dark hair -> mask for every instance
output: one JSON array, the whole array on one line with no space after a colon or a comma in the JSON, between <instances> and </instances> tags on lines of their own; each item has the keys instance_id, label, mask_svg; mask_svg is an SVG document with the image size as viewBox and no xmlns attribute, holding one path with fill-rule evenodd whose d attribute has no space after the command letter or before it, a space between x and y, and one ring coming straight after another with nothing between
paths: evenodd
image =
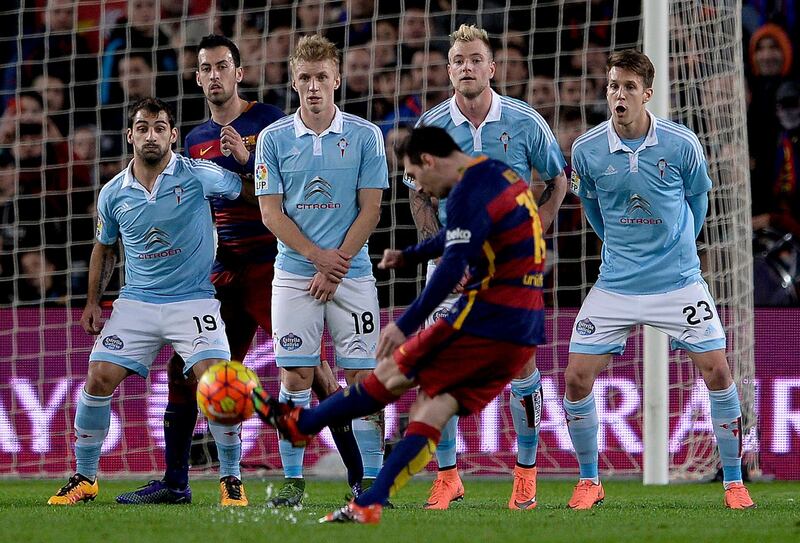
<instances>
[{"instance_id":1,"label":"dark hair","mask_svg":"<svg viewBox=\"0 0 800 543\"><path fill-rule=\"evenodd\" d=\"M171 129L175 127L175 117L170 107L165 102L153 97L147 97L139 100L130 107L128 117L128 124L129 128L132 128L134 118L141 109L157 116L161 111L165 111L168 119L169 125Z\"/></svg>"},{"instance_id":2,"label":"dark hair","mask_svg":"<svg viewBox=\"0 0 800 543\"><path fill-rule=\"evenodd\" d=\"M209 49L219 47L224 47L228 48L231 54L234 64L237 68L241 66L241 58L239 49L234 42L225 36L215 34L211 34L202 38L197 48L198 52L203 49Z\"/></svg>"},{"instance_id":3,"label":"dark hair","mask_svg":"<svg viewBox=\"0 0 800 543\"><path fill-rule=\"evenodd\" d=\"M614 67L616 67L630 71L641 77L645 88L652 87L655 74L655 69L652 63L648 57L640 51L633 49L628 49L611 53L607 62L607 73Z\"/></svg>"},{"instance_id":4,"label":"dark hair","mask_svg":"<svg viewBox=\"0 0 800 543\"><path fill-rule=\"evenodd\" d=\"M449 157L452 153L462 151L447 131L439 127L431 126L421 126L413 129L409 135L401 142L397 145L396 152L399 161L408 156L409 161L413 164L418 165L422 164L421 153L427 153L437 157Z\"/></svg>"},{"instance_id":5,"label":"dark hair","mask_svg":"<svg viewBox=\"0 0 800 543\"><path fill-rule=\"evenodd\" d=\"M576 121L581 122L582 120L582 112L580 107L574 106L561 106L559 110L559 122L572 122Z\"/></svg>"}]
</instances>

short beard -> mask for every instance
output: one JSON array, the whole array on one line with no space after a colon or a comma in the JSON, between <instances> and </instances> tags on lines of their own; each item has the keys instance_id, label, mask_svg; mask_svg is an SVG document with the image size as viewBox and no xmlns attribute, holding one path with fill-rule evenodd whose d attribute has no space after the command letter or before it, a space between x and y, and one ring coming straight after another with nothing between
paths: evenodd
<instances>
[{"instance_id":1,"label":"short beard","mask_svg":"<svg viewBox=\"0 0 800 543\"><path fill-rule=\"evenodd\" d=\"M482 94L487 87L488 86L485 86L474 92L469 91L467 92L459 91L460 94L465 98L469 100L472 100L476 98Z\"/></svg>"},{"instance_id":2,"label":"short beard","mask_svg":"<svg viewBox=\"0 0 800 543\"><path fill-rule=\"evenodd\" d=\"M212 95L211 97L207 97L208 101L217 106L221 106L231 99L231 95L224 94L222 95Z\"/></svg>"},{"instance_id":3,"label":"short beard","mask_svg":"<svg viewBox=\"0 0 800 543\"><path fill-rule=\"evenodd\" d=\"M143 151L139 153L139 155L144 163L145 162L148 166L154 166L161 162L166 155L166 151L162 152L157 155L153 153Z\"/></svg>"}]
</instances>

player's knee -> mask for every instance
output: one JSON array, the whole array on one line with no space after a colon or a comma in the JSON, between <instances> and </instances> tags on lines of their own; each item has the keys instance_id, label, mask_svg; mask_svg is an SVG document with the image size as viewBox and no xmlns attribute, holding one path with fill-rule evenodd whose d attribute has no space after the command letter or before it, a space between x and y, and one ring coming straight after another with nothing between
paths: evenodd
<instances>
[{"instance_id":1,"label":"player's knee","mask_svg":"<svg viewBox=\"0 0 800 543\"><path fill-rule=\"evenodd\" d=\"M124 369L106 362L96 362L90 364L85 385L85 389L88 394L95 396L108 396L112 394L125 375Z\"/></svg>"},{"instance_id":2,"label":"player's knee","mask_svg":"<svg viewBox=\"0 0 800 543\"><path fill-rule=\"evenodd\" d=\"M311 388L314 376L314 367L295 367L291 368L282 368L281 375L281 382L283 386L292 391L305 390Z\"/></svg>"},{"instance_id":3,"label":"player's knee","mask_svg":"<svg viewBox=\"0 0 800 543\"><path fill-rule=\"evenodd\" d=\"M584 398L591 392L594 381L594 375L579 365L575 364L569 364L564 373L567 398L573 401Z\"/></svg>"}]
</instances>

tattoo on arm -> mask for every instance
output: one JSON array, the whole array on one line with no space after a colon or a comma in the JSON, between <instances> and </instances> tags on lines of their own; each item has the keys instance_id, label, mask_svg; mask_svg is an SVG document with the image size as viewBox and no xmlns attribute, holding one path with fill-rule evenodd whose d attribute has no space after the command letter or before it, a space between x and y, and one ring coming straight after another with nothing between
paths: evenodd
<instances>
[{"instance_id":1,"label":"tattoo on arm","mask_svg":"<svg viewBox=\"0 0 800 543\"><path fill-rule=\"evenodd\" d=\"M555 179L550 179L545 182L546 184L537 204L539 208L549 201L555 189Z\"/></svg>"},{"instance_id":2,"label":"tattoo on arm","mask_svg":"<svg viewBox=\"0 0 800 543\"><path fill-rule=\"evenodd\" d=\"M112 252L108 253L104 253L101 258L102 258L100 265L100 281L98 282L96 294L98 302L100 300L114 272L116 261L116 255Z\"/></svg>"},{"instance_id":3,"label":"tattoo on arm","mask_svg":"<svg viewBox=\"0 0 800 543\"><path fill-rule=\"evenodd\" d=\"M415 192L411 192L410 203L412 217L417 228L420 240L425 240L434 237L440 229L440 226L435 208L430 197Z\"/></svg>"}]
</instances>

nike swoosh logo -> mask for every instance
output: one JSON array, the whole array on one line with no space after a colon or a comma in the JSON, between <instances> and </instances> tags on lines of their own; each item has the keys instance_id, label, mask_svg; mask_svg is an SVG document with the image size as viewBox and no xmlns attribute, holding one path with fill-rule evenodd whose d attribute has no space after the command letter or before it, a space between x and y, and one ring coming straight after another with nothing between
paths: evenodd
<instances>
[{"instance_id":1,"label":"nike swoosh logo","mask_svg":"<svg viewBox=\"0 0 800 543\"><path fill-rule=\"evenodd\" d=\"M515 506L519 508L520 509L526 509L536 502L536 498L531 498L533 499L524 502L514 501Z\"/></svg>"},{"instance_id":2,"label":"nike swoosh logo","mask_svg":"<svg viewBox=\"0 0 800 543\"><path fill-rule=\"evenodd\" d=\"M201 157L203 156L209 151L213 148L213 145L205 149L201 149L200 151L200 155Z\"/></svg>"}]
</instances>

